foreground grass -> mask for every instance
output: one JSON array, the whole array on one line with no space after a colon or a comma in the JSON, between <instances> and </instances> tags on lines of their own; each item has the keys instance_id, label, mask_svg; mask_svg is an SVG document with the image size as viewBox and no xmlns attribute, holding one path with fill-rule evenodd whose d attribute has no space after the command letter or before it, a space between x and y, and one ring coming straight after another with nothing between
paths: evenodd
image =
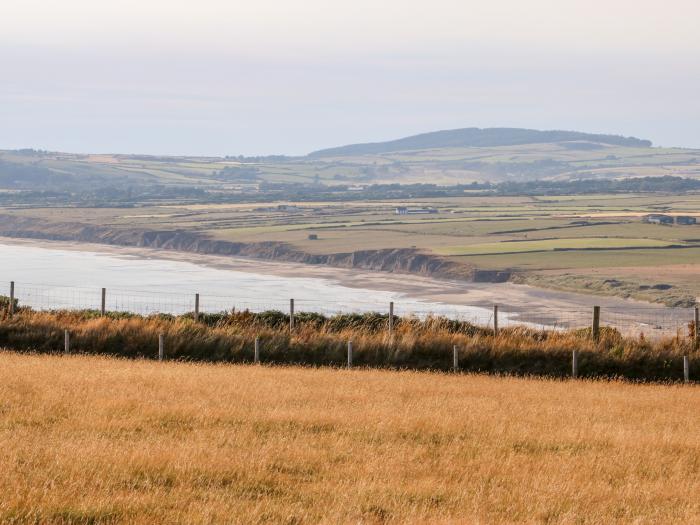
<instances>
[{"instance_id":1,"label":"foreground grass","mask_svg":"<svg viewBox=\"0 0 700 525\"><path fill-rule=\"evenodd\" d=\"M285 368L156 362L95 357L23 355L3 351L0 364L0 523L35 523L319 523L690 523L700 521L700 421L697 417L700 390L692 386L637 385L615 382L575 382L413 372Z\"/></svg>"}]
</instances>

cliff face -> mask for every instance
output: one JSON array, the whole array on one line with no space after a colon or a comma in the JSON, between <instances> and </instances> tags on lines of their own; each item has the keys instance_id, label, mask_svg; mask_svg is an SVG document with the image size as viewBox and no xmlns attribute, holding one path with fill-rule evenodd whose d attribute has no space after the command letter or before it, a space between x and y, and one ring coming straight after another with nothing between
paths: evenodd
<instances>
[{"instance_id":1,"label":"cliff face","mask_svg":"<svg viewBox=\"0 0 700 525\"><path fill-rule=\"evenodd\" d=\"M157 231L143 230L126 230L75 223L49 223L35 218L0 215L0 236L8 237L98 243L121 246L154 248L212 255L237 256L338 267L413 274L460 280L486 282L504 282L510 278L509 272L476 270L436 255L424 253L411 248L354 251L345 253L323 254L312 254L298 250L283 242L270 242L244 243L211 239L196 233L174 230Z\"/></svg>"}]
</instances>

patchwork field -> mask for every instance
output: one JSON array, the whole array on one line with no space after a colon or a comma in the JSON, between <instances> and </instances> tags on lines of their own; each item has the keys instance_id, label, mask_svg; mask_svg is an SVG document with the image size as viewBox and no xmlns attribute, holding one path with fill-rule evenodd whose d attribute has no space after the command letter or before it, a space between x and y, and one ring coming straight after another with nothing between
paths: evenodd
<instances>
[{"instance_id":1,"label":"patchwork field","mask_svg":"<svg viewBox=\"0 0 700 525\"><path fill-rule=\"evenodd\" d=\"M350 201L346 202L275 202L240 204L189 204L177 203L121 208L47 207L43 208L6 207L0 211L0 227L6 219L35 221L23 231L11 226L4 235L39 236L48 229L47 237L97 241L112 234L136 232L185 233L196 238L247 244L272 243L280 248L275 253L293 250L297 261L304 257L349 255L360 252L371 253L389 249L404 249L449 261L454 267L465 269L451 273L467 275L472 269L505 272L515 281L569 290L618 295L681 306L692 306L700 293L700 225L660 225L641 222L645 214L656 213L700 218L700 194L690 193L682 195L654 194L625 194L501 197L470 196L427 199ZM395 209L400 206L415 210L432 210L436 213L397 215ZM103 232L87 240L81 233L86 228L100 227ZM656 272L656 268L674 268L684 264L684 272Z\"/></svg>"},{"instance_id":2,"label":"patchwork field","mask_svg":"<svg viewBox=\"0 0 700 525\"><path fill-rule=\"evenodd\" d=\"M591 137L592 142L580 141L483 146L418 148L410 150L360 154L347 152L293 157L274 156L257 158L245 157L207 157L123 155L113 154L87 155L29 150L0 151L0 161L17 166L42 170L38 174L53 188L110 185L115 182L140 185L156 184L177 187L196 186L204 188L245 190L262 183L311 184L320 182L329 185L352 184L406 184L427 182L444 185L511 180L558 179L664 176L700 177L700 154L698 150L598 143ZM19 183L20 188L32 186Z\"/></svg>"},{"instance_id":3,"label":"patchwork field","mask_svg":"<svg viewBox=\"0 0 700 525\"><path fill-rule=\"evenodd\" d=\"M602 237L580 237L576 238L562 238L526 241L482 243L436 250L439 254L448 255L477 255L512 254L534 252L545 252L561 250L595 250L616 249L659 248L673 246L682 246L682 244L655 239Z\"/></svg>"},{"instance_id":4,"label":"patchwork field","mask_svg":"<svg viewBox=\"0 0 700 525\"><path fill-rule=\"evenodd\" d=\"M696 387L577 381L552 381L428 373L161 363L89 357L52 357L1 352L0 365L0 521L7 523L454 523L691 523L699 521L700 421L695 415L700 393Z\"/></svg>"}]
</instances>

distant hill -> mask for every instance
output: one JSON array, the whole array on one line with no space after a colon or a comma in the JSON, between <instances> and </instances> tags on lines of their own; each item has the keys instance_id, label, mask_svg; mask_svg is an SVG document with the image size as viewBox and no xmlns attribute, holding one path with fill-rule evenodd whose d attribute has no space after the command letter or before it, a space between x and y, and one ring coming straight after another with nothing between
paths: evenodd
<instances>
[{"instance_id":1,"label":"distant hill","mask_svg":"<svg viewBox=\"0 0 700 525\"><path fill-rule=\"evenodd\" d=\"M346 156L377 154L402 151L457 147L481 147L512 146L530 144L571 142L582 141L607 145L637 147L650 147L653 142L632 137L626 137L615 135L597 134L569 131L545 131L515 128L463 128L465 129L445 130L421 134L385 142L355 144L320 150L310 153L309 157Z\"/></svg>"},{"instance_id":2,"label":"distant hill","mask_svg":"<svg viewBox=\"0 0 700 525\"><path fill-rule=\"evenodd\" d=\"M531 186L545 192L554 191L544 183L572 183L568 191L579 192L595 180L602 192L606 182L634 178L672 176L700 180L700 149L652 147L650 141L618 136L564 131L545 131L505 128L478 129L471 128L430 133L382 143L352 145L318 151L308 156L218 157L159 156L116 154L79 154L33 150L0 150L0 203L51 205L61 202L95 205L124 206L147 202L224 202L245 200L290 199L294 196L326 195L324 188L338 188L338 200L347 192L378 186L370 191L373 198L411 190L397 187L432 184L440 186L511 183L516 185L505 189L509 192L531 193L531 187L516 186L536 181L542 184ZM654 191L666 181L655 181ZM634 181L637 188L644 182Z\"/></svg>"}]
</instances>

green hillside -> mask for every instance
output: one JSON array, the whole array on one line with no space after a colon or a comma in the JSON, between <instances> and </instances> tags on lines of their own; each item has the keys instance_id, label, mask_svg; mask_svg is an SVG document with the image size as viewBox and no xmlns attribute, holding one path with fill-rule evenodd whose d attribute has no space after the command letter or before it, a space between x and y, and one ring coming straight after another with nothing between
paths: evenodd
<instances>
[{"instance_id":1,"label":"green hillside","mask_svg":"<svg viewBox=\"0 0 700 525\"><path fill-rule=\"evenodd\" d=\"M355 144L321 150L311 153L311 157L345 156L375 154L403 151L443 148L512 146L529 144L589 142L589 144L572 144L572 149L596 149L596 144L615 146L642 147L651 147L651 141L615 135L599 134L555 130L545 131L515 128L465 128L461 129L436 131L384 142Z\"/></svg>"},{"instance_id":2,"label":"green hillside","mask_svg":"<svg viewBox=\"0 0 700 525\"><path fill-rule=\"evenodd\" d=\"M224 157L175 157L117 154L78 154L30 150L0 150L0 201L14 203L78 202L88 204L179 201L215 202L232 198L275 199L326 199L324 192L342 191L352 196L359 189L378 186L371 197L384 198L397 195L381 185L431 185L446 186L483 184L510 184L508 191L519 193L518 187L539 181L555 184L571 182L578 186L563 191L580 191L582 186L614 181L650 178L700 179L700 150L651 147L650 141L611 135L596 135L567 131L542 131L506 128L468 129L433 132L384 143L355 145L319 151L303 157L267 156L259 157L228 156ZM615 191L602 185L596 191ZM645 190L641 185L629 191Z\"/></svg>"}]
</instances>

